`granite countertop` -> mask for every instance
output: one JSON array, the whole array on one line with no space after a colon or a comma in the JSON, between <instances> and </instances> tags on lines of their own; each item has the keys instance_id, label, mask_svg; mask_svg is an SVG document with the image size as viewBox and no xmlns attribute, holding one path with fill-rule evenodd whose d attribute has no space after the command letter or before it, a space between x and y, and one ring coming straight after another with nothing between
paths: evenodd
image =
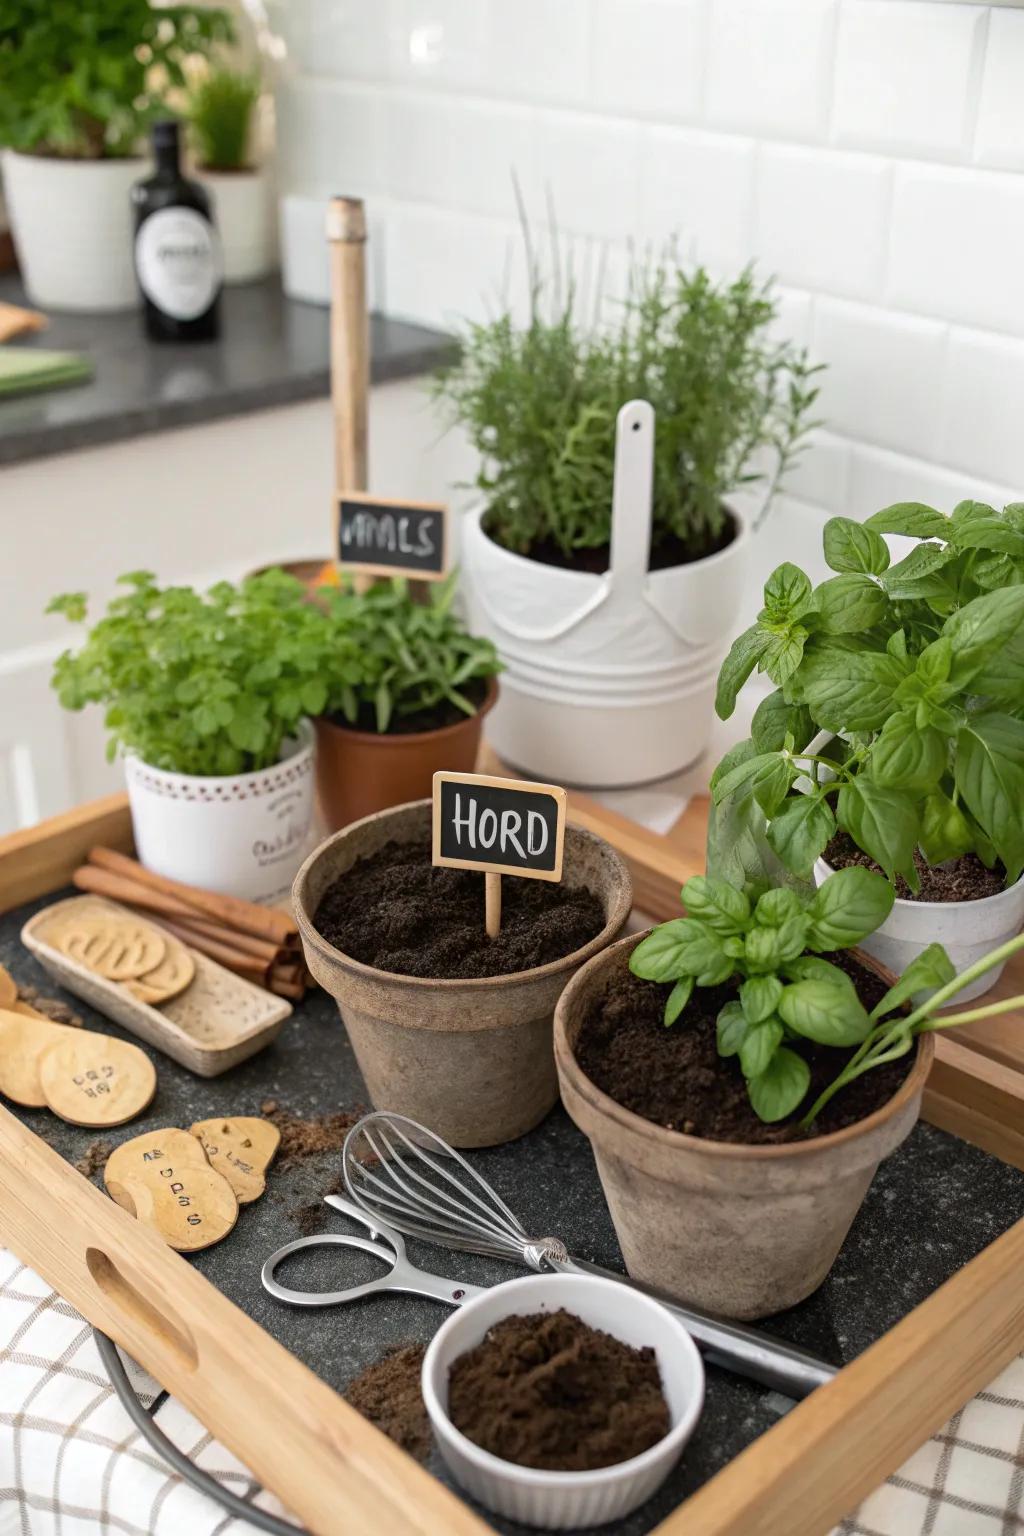
<instances>
[{"instance_id":1,"label":"granite countertop","mask_svg":"<svg viewBox=\"0 0 1024 1536\"><path fill-rule=\"evenodd\" d=\"M0 464L19 462L81 447L100 446L146 433L234 416L243 413L325 396L329 393L329 312L325 308L286 299L277 276L257 282L223 289L220 339L201 343L153 343L145 338L140 310L110 315L53 314L46 329L10 345L79 351L89 356L95 371L90 383L10 397L0 402ZM450 354L453 343L447 334L373 314L370 326L372 383L390 381L430 372ZM14 277L0 277L0 302L27 304L22 287Z\"/></svg>"}]
</instances>

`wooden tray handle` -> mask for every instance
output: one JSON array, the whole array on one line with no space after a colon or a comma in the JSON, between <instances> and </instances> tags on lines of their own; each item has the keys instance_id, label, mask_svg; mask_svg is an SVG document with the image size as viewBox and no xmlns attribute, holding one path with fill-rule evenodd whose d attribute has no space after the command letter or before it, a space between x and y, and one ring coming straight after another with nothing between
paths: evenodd
<instances>
[{"instance_id":1,"label":"wooden tray handle","mask_svg":"<svg viewBox=\"0 0 1024 1536\"><path fill-rule=\"evenodd\" d=\"M127 1276L102 1248L89 1246L85 1254L86 1267L106 1303L120 1315L125 1329L136 1328L143 1330L150 1339L159 1341L160 1345L174 1355L177 1368L194 1372L200 1363L198 1347L190 1331L168 1308L156 1306Z\"/></svg>"}]
</instances>

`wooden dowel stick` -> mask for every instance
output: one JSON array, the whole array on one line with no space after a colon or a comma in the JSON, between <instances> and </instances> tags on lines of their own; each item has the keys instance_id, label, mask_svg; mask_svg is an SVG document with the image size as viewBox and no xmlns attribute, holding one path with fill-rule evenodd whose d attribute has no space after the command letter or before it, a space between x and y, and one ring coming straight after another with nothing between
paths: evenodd
<instances>
[{"instance_id":1,"label":"wooden dowel stick","mask_svg":"<svg viewBox=\"0 0 1024 1536\"><path fill-rule=\"evenodd\" d=\"M501 889L501 874L487 872L484 877L485 885L485 922L487 937L494 939L500 931L502 898Z\"/></svg>"},{"instance_id":2,"label":"wooden dowel stick","mask_svg":"<svg viewBox=\"0 0 1024 1536\"><path fill-rule=\"evenodd\" d=\"M335 488L338 496L347 491L367 491L368 482L369 325L365 265L366 223L362 199L335 196L328 204L326 230L329 247L331 295L330 322L331 391L335 438ZM356 591L365 591L373 579L357 572L353 577Z\"/></svg>"}]
</instances>

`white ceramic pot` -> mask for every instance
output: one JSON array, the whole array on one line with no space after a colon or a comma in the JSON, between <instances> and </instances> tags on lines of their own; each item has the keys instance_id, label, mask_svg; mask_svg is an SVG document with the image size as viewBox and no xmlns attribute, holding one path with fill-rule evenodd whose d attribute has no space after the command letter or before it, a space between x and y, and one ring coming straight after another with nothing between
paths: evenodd
<instances>
[{"instance_id":1,"label":"white ceramic pot","mask_svg":"<svg viewBox=\"0 0 1024 1536\"><path fill-rule=\"evenodd\" d=\"M1024 876L1016 884L995 895L977 900L954 902L921 902L897 898L889 915L875 932L862 940L860 946L898 977L921 950L936 942L944 946L958 974L996 947L1016 936L1024 925ZM1004 967L1001 963L956 994L949 1006L958 1005L985 994L997 981ZM821 857L814 864L815 885L820 886L834 869Z\"/></svg>"},{"instance_id":2,"label":"white ceramic pot","mask_svg":"<svg viewBox=\"0 0 1024 1536\"><path fill-rule=\"evenodd\" d=\"M455 1479L485 1506L511 1520L552 1529L590 1528L624 1518L654 1494L676 1464L699 1419L704 1397L704 1370L698 1350L683 1325L656 1301L617 1282L591 1276L545 1275L506 1282L467 1302L442 1325L426 1352L422 1372L422 1393L442 1457ZM670 1433L651 1448L624 1462L588 1472L551 1471L519 1466L483 1450L455 1428L448 1416L448 1376L453 1361L480 1343L491 1326L508 1316L559 1310L563 1307L587 1323L634 1347L654 1348L671 1421Z\"/></svg>"},{"instance_id":3,"label":"white ceramic pot","mask_svg":"<svg viewBox=\"0 0 1024 1536\"><path fill-rule=\"evenodd\" d=\"M225 283L237 283L251 281L267 276L277 266L277 249L270 179L265 167L231 172L197 171L197 178L211 196L214 217L222 245Z\"/></svg>"},{"instance_id":4,"label":"white ceramic pot","mask_svg":"<svg viewBox=\"0 0 1024 1536\"><path fill-rule=\"evenodd\" d=\"M311 846L314 797L314 739L311 725L303 721L297 739L289 743L281 760L274 767L228 777L187 776L151 767L132 755L124 760L136 847L140 862L162 875L221 893L239 896L253 901L276 902L288 896L295 875Z\"/></svg>"},{"instance_id":5,"label":"white ceramic pot","mask_svg":"<svg viewBox=\"0 0 1024 1536\"><path fill-rule=\"evenodd\" d=\"M130 201L130 187L147 173L147 163L140 159L67 159L21 154L8 150L2 159L10 224L29 299L43 309L94 312L107 312L134 308L140 301L133 265L133 219Z\"/></svg>"},{"instance_id":6,"label":"white ceramic pot","mask_svg":"<svg viewBox=\"0 0 1024 1536\"><path fill-rule=\"evenodd\" d=\"M505 763L553 782L591 787L624 787L662 779L695 762L707 748L717 677L742 600L749 539L748 529L735 511L736 538L721 552L686 565L649 572L647 566L650 535L654 412L647 402L633 401L618 413L610 567L602 576L553 567L507 552L484 532L485 506L468 513L462 529L462 554L470 629L493 640L504 663L501 697L488 722L488 738Z\"/></svg>"}]
</instances>

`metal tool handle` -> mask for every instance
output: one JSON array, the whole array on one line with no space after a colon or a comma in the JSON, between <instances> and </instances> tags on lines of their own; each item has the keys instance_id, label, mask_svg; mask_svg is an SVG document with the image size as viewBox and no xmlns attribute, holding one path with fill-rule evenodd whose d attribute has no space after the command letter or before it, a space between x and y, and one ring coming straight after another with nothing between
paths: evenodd
<instances>
[{"instance_id":1,"label":"metal tool handle","mask_svg":"<svg viewBox=\"0 0 1024 1536\"><path fill-rule=\"evenodd\" d=\"M594 1275L618 1281L659 1301L683 1323L707 1360L795 1399L801 1399L836 1376L838 1369L797 1346L742 1323L718 1318L699 1310L681 1305L656 1288L590 1262L571 1257L562 1263L548 1258L548 1262L561 1272Z\"/></svg>"}]
</instances>

